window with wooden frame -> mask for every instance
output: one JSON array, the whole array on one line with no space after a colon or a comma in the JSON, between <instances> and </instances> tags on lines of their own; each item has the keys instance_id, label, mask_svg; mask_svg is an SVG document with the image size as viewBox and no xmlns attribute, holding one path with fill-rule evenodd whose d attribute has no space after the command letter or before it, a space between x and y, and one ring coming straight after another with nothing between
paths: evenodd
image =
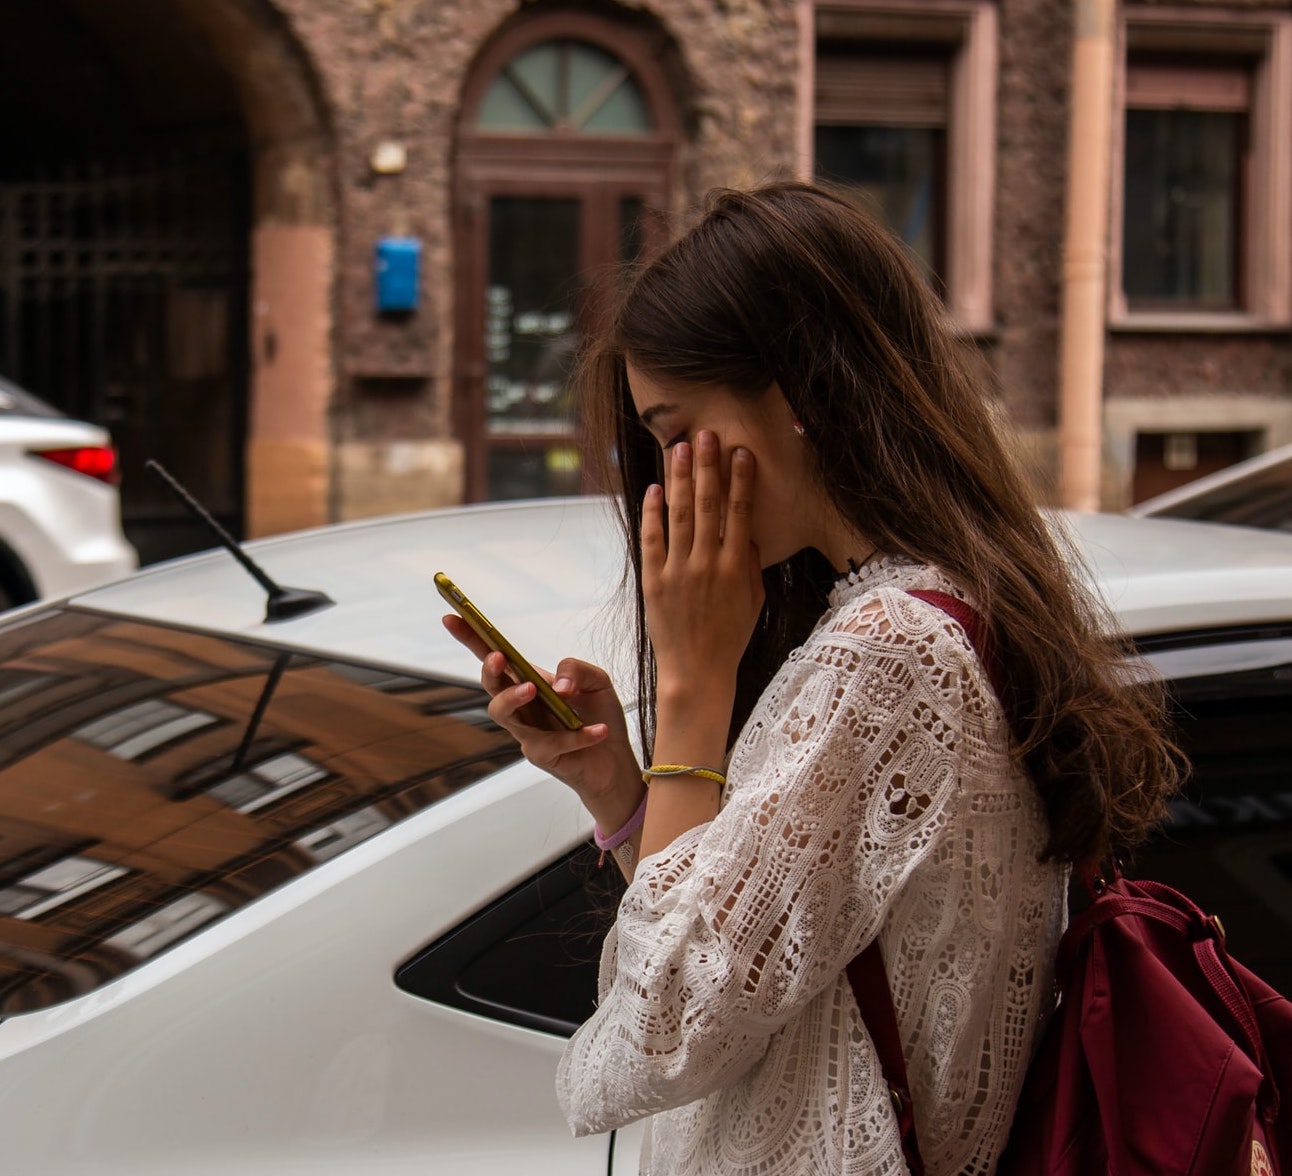
<instances>
[{"instance_id":1,"label":"window with wooden frame","mask_svg":"<svg viewBox=\"0 0 1292 1176\"><path fill-rule=\"evenodd\" d=\"M1292 318L1292 146L1292 20L1284 15L1129 9L1123 31L1124 53L1115 121L1118 154L1112 223L1111 318L1114 325L1150 329L1237 329L1287 324Z\"/></svg>"},{"instance_id":2,"label":"window with wooden frame","mask_svg":"<svg viewBox=\"0 0 1292 1176\"><path fill-rule=\"evenodd\" d=\"M993 5L972 0L935 0L931 2L841 0L817 6L813 126L813 171L817 178L855 189L863 201L908 243L961 328L984 333L993 327L991 281L995 133L996 15Z\"/></svg>"},{"instance_id":3,"label":"window with wooden frame","mask_svg":"<svg viewBox=\"0 0 1292 1176\"><path fill-rule=\"evenodd\" d=\"M908 244L933 286L944 293L946 217L946 132L950 59L944 45L898 55L878 47L827 42L817 47L814 152L816 177L856 190L866 205Z\"/></svg>"}]
</instances>

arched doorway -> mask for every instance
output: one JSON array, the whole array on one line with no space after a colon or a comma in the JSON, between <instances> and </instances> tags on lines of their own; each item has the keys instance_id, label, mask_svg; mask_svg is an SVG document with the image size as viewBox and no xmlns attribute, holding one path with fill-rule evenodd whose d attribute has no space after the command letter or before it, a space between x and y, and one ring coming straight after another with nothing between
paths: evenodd
<instances>
[{"instance_id":1,"label":"arched doorway","mask_svg":"<svg viewBox=\"0 0 1292 1176\"><path fill-rule=\"evenodd\" d=\"M458 144L456 187L455 428L466 449L466 497L471 500L542 496L585 489L577 429L569 399L568 373L581 327L606 295L605 283L620 263L633 261L662 229L655 211L668 208L679 125L650 37L642 31L584 13L555 12L527 19L502 32L480 58L465 91Z\"/></svg>"},{"instance_id":2,"label":"arched doorway","mask_svg":"<svg viewBox=\"0 0 1292 1176\"><path fill-rule=\"evenodd\" d=\"M212 545L211 538L143 467L148 458L160 459L235 534L276 528L249 525L257 497L256 448L276 367L320 337L326 350L330 321L280 331L268 358L251 322L266 302L265 289L294 259L273 264L275 243L262 244L266 225L326 221L320 119L311 83L265 0L35 0L0 7L0 370L69 413L109 426L122 455L124 527L145 562ZM315 296L305 279L323 284L317 300L328 307L332 274L329 228L324 262L299 278L306 302ZM318 449L326 453L326 390L308 389L317 400ZM317 483L297 492L326 503L326 456ZM321 511L306 511L289 522L322 522ZM318 365L330 390L330 363Z\"/></svg>"}]
</instances>

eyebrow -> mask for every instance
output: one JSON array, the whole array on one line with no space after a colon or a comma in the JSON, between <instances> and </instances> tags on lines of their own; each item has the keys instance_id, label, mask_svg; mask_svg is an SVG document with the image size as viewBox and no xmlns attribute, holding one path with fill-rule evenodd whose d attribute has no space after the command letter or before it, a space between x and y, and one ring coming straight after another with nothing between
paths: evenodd
<instances>
[{"instance_id":1,"label":"eyebrow","mask_svg":"<svg viewBox=\"0 0 1292 1176\"><path fill-rule=\"evenodd\" d=\"M659 417L679 410L680 406L674 403L655 403L644 410L640 415L640 421L646 428L650 429L654 421Z\"/></svg>"}]
</instances>

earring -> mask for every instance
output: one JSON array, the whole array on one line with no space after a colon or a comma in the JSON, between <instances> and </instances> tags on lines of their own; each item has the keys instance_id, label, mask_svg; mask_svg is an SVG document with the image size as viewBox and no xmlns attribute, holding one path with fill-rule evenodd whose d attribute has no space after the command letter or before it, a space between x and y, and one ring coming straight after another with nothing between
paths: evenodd
<instances>
[{"instance_id":1,"label":"earring","mask_svg":"<svg viewBox=\"0 0 1292 1176\"><path fill-rule=\"evenodd\" d=\"M805 437L806 432L805 428L801 421L796 419L792 422L795 433L801 438Z\"/></svg>"}]
</instances>

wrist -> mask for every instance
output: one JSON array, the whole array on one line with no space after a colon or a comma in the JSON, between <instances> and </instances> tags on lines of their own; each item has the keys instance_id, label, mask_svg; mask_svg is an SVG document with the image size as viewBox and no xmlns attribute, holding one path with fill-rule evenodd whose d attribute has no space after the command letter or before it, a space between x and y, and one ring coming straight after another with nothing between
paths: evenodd
<instances>
[{"instance_id":1,"label":"wrist","mask_svg":"<svg viewBox=\"0 0 1292 1176\"><path fill-rule=\"evenodd\" d=\"M609 836L629 822L643 802L647 791L638 767L634 761L631 774L618 777L593 793L580 792L579 796L584 807L593 818L595 827L600 836Z\"/></svg>"},{"instance_id":2,"label":"wrist","mask_svg":"<svg viewBox=\"0 0 1292 1176\"><path fill-rule=\"evenodd\" d=\"M729 714L734 701L736 689L736 674L673 674L661 673L657 676L655 693L657 713L670 707L682 713L688 713L698 708L706 710L725 710Z\"/></svg>"},{"instance_id":3,"label":"wrist","mask_svg":"<svg viewBox=\"0 0 1292 1176\"><path fill-rule=\"evenodd\" d=\"M720 728L724 741L731 718L736 693L734 679L730 681L706 679L685 681L662 681L658 683L655 696L657 728L668 727L683 730L711 727Z\"/></svg>"},{"instance_id":4,"label":"wrist","mask_svg":"<svg viewBox=\"0 0 1292 1176\"><path fill-rule=\"evenodd\" d=\"M631 838L643 825L647 807L648 794L644 794L638 806L625 822L617 826L604 827L599 823L594 823L593 838L595 845L603 852L616 850Z\"/></svg>"}]
</instances>

